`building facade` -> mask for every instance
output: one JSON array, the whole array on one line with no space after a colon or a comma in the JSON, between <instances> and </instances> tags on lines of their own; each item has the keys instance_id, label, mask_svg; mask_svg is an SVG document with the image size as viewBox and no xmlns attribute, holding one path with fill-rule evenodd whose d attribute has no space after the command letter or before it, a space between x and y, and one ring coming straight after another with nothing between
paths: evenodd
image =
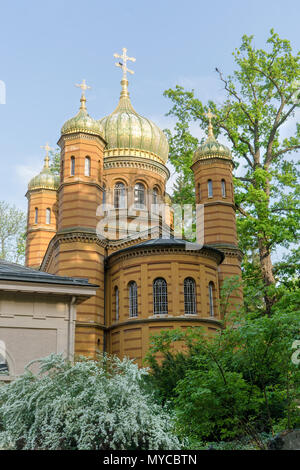
<instances>
[{"instance_id":1,"label":"building facade","mask_svg":"<svg viewBox=\"0 0 300 470\"><path fill-rule=\"evenodd\" d=\"M24 367L31 362L53 353L62 353L66 358L71 360L74 355L74 345L76 314L76 310L79 304L95 294L97 286L93 286L84 279L74 279L53 275L40 271L0 260L0 383L10 381L24 372ZM37 367L33 363L31 370L37 372Z\"/></svg>"},{"instance_id":2,"label":"building facade","mask_svg":"<svg viewBox=\"0 0 300 470\"><path fill-rule=\"evenodd\" d=\"M241 254L237 246L237 240L232 179L232 162L230 150L217 142L213 134L210 116L207 141L195 153L192 169L194 173L197 202L203 206L203 244L188 243L173 236L174 216L166 190L169 171L166 165L168 157L168 142L163 132L150 120L138 114L132 106L128 90L126 49L123 48L121 94L117 107L109 116L96 120L90 117L86 109L85 82L80 85L82 92L79 112L62 126L59 143L61 151L60 175L56 176L50 171L48 154L42 172L29 183L27 195L28 201L28 220L26 262L27 266L60 276L74 276L88 279L90 283L98 285L97 294L78 305L75 335L75 352L93 357L100 350L136 359L140 364L149 346L149 337L164 329L203 326L207 331L221 328L222 319L219 307L220 287L225 277L240 276ZM232 309L241 304L241 292L232 296Z\"/></svg>"}]
</instances>

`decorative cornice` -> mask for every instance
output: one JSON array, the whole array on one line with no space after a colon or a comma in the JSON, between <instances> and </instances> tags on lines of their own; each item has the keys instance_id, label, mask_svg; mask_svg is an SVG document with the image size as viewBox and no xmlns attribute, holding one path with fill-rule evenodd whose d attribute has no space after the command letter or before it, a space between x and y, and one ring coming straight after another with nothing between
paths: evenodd
<instances>
[{"instance_id":1,"label":"decorative cornice","mask_svg":"<svg viewBox=\"0 0 300 470\"><path fill-rule=\"evenodd\" d=\"M64 140L72 140L80 138L81 139L92 140L97 141L102 143L103 148L106 144L104 137L100 137L99 135L82 133L83 132L75 132L71 134L62 135L56 144L61 148Z\"/></svg>"},{"instance_id":2,"label":"decorative cornice","mask_svg":"<svg viewBox=\"0 0 300 470\"><path fill-rule=\"evenodd\" d=\"M101 190L99 191L103 191L103 187L98 183L96 181L92 181L78 177L73 176L71 177L67 177L70 178L70 181L66 180L62 181L58 189L59 192L62 188L62 187L77 184L79 183L84 184L95 187L97 188Z\"/></svg>"},{"instance_id":3,"label":"decorative cornice","mask_svg":"<svg viewBox=\"0 0 300 470\"><path fill-rule=\"evenodd\" d=\"M62 243L80 242L87 243L95 243L100 246L106 248L107 246L107 240L103 239L100 239L97 235L95 230L87 229L80 227L73 227L57 232L55 236L51 240L49 244L41 264L40 270L46 271L50 261L53 251Z\"/></svg>"},{"instance_id":4,"label":"decorative cornice","mask_svg":"<svg viewBox=\"0 0 300 470\"><path fill-rule=\"evenodd\" d=\"M216 243L214 244L208 244L208 246L212 246L211 247L219 250L222 251L226 258L227 257L235 257L239 259L239 261L242 261L243 255L243 253L236 245L220 243L221 244Z\"/></svg>"},{"instance_id":5,"label":"decorative cornice","mask_svg":"<svg viewBox=\"0 0 300 470\"><path fill-rule=\"evenodd\" d=\"M141 246L141 247L133 245L131 250L122 251L118 251L111 254L107 260L107 266L110 267L121 261L136 257L143 257L151 255L161 256L167 253L170 254L185 254L188 256L195 256L206 257L210 259L214 259L218 265L223 259L220 253L214 251L214 249L210 250L209 247L204 247L198 250L187 250L183 247L179 247L173 246L171 247L154 245L150 246Z\"/></svg>"},{"instance_id":6,"label":"decorative cornice","mask_svg":"<svg viewBox=\"0 0 300 470\"><path fill-rule=\"evenodd\" d=\"M210 206L221 205L225 206L229 206L236 210L235 205L234 203L225 201L226 200L210 200L207 202L203 203L203 204L205 207Z\"/></svg>"},{"instance_id":7,"label":"decorative cornice","mask_svg":"<svg viewBox=\"0 0 300 470\"><path fill-rule=\"evenodd\" d=\"M141 318L129 319L126 321L113 323L112 325L107 326L97 322L88 322L76 321L76 327L93 328L100 329L105 331L109 331L123 326L154 323L169 322L174 322L199 323L199 324L203 323L213 325L217 327L222 328L222 323L220 320L207 318L202 318L195 315L194 317L188 316L175 316L167 315L169 316L157 317Z\"/></svg>"},{"instance_id":8,"label":"decorative cornice","mask_svg":"<svg viewBox=\"0 0 300 470\"><path fill-rule=\"evenodd\" d=\"M211 155L206 155L198 159L191 165L191 169L194 170L198 165L202 165L212 163L212 162L215 163L219 162L220 160L224 162L229 163L234 169L235 165L231 158L231 157L222 156L218 156L214 154Z\"/></svg>"},{"instance_id":9,"label":"decorative cornice","mask_svg":"<svg viewBox=\"0 0 300 470\"><path fill-rule=\"evenodd\" d=\"M132 324L136 325L139 324L150 323L173 322L181 322L192 323L194 322L199 323L203 323L210 324L222 328L222 323L220 320L207 318L202 318L195 315L193 318L185 316L176 316L152 317L144 319L143 318L131 319L122 322L116 323L105 328L109 331L117 328L121 326L127 326Z\"/></svg>"},{"instance_id":10,"label":"decorative cornice","mask_svg":"<svg viewBox=\"0 0 300 470\"><path fill-rule=\"evenodd\" d=\"M34 193L37 193L43 191L48 191L53 192L53 191L57 193L58 189L58 187L40 186L37 188L28 189L25 195L26 198L29 199L30 195Z\"/></svg>"},{"instance_id":11,"label":"decorative cornice","mask_svg":"<svg viewBox=\"0 0 300 470\"><path fill-rule=\"evenodd\" d=\"M160 161L154 161L150 156L146 156L147 152L135 151L145 155L134 155L130 149L131 154L121 154L120 150L123 150L118 148L118 154L113 156L111 155L107 155L108 150L105 150L104 155L104 170L112 168L136 168L155 172L168 179L170 175L168 168Z\"/></svg>"}]
</instances>

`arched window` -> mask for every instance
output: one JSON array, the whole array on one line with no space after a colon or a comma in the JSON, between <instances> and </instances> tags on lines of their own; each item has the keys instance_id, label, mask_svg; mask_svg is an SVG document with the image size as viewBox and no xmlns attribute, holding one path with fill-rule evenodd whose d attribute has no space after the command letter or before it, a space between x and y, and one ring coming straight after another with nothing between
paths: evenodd
<instances>
[{"instance_id":1,"label":"arched window","mask_svg":"<svg viewBox=\"0 0 300 470\"><path fill-rule=\"evenodd\" d=\"M115 318L118 322L119 318L119 290L117 286L115 288Z\"/></svg>"},{"instance_id":2,"label":"arched window","mask_svg":"<svg viewBox=\"0 0 300 470\"><path fill-rule=\"evenodd\" d=\"M213 282L209 282L209 304L210 316L214 316L214 284Z\"/></svg>"},{"instance_id":3,"label":"arched window","mask_svg":"<svg viewBox=\"0 0 300 470\"><path fill-rule=\"evenodd\" d=\"M85 157L85 176L90 177L91 171L91 161L90 157L86 156L88 157Z\"/></svg>"},{"instance_id":4,"label":"arched window","mask_svg":"<svg viewBox=\"0 0 300 470\"><path fill-rule=\"evenodd\" d=\"M201 199L201 192L200 183L198 183L198 201L202 200Z\"/></svg>"},{"instance_id":5,"label":"arched window","mask_svg":"<svg viewBox=\"0 0 300 470\"><path fill-rule=\"evenodd\" d=\"M9 375L9 369L8 364L6 360L0 352L0 376L1 374L5 375Z\"/></svg>"},{"instance_id":6,"label":"arched window","mask_svg":"<svg viewBox=\"0 0 300 470\"><path fill-rule=\"evenodd\" d=\"M153 285L153 296L154 314L167 314L168 312L168 303L167 286L167 282L162 278L158 278L154 280Z\"/></svg>"},{"instance_id":7,"label":"arched window","mask_svg":"<svg viewBox=\"0 0 300 470\"><path fill-rule=\"evenodd\" d=\"M158 203L158 189L156 188L153 189L152 198L152 204L156 206Z\"/></svg>"},{"instance_id":8,"label":"arched window","mask_svg":"<svg viewBox=\"0 0 300 470\"><path fill-rule=\"evenodd\" d=\"M140 208L140 209L144 208L145 204L145 188L143 184L139 183L137 183L134 188L134 204L136 208Z\"/></svg>"},{"instance_id":9,"label":"arched window","mask_svg":"<svg viewBox=\"0 0 300 470\"><path fill-rule=\"evenodd\" d=\"M126 189L124 184L120 182L116 184L114 188L114 207L117 208L125 208L126 206Z\"/></svg>"},{"instance_id":10,"label":"arched window","mask_svg":"<svg viewBox=\"0 0 300 470\"><path fill-rule=\"evenodd\" d=\"M37 224L38 222L38 208L35 208L35 222L33 223Z\"/></svg>"},{"instance_id":11,"label":"arched window","mask_svg":"<svg viewBox=\"0 0 300 470\"><path fill-rule=\"evenodd\" d=\"M71 164L70 171L70 175L73 176L75 175L75 157L73 156L71 156Z\"/></svg>"},{"instance_id":12,"label":"arched window","mask_svg":"<svg viewBox=\"0 0 300 470\"><path fill-rule=\"evenodd\" d=\"M195 282L193 278L187 277L184 281L184 308L185 314L196 314L196 295Z\"/></svg>"},{"instance_id":13,"label":"arched window","mask_svg":"<svg viewBox=\"0 0 300 470\"><path fill-rule=\"evenodd\" d=\"M221 180L222 196L224 198L226 198L226 183L224 179Z\"/></svg>"},{"instance_id":14,"label":"arched window","mask_svg":"<svg viewBox=\"0 0 300 470\"><path fill-rule=\"evenodd\" d=\"M132 317L137 317L138 315L138 307L137 290L137 286L136 282L132 281L128 284L129 292L129 316Z\"/></svg>"},{"instance_id":15,"label":"arched window","mask_svg":"<svg viewBox=\"0 0 300 470\"><path fill-rule=\"evenodd\" d=\"M209 198L213 197L213 189L212 180L208 180L208 196Z\"/></svg>"},{"instance_id":16,"label":"arched window","mask_svg":"<svg viewBox=\"0 0 300 470\"><path fill-rule=\"evenodd\" d=\"M51 210L52 209L48 208L46 210L46 224L51 224Z\"/></svg>"}]
</instances>

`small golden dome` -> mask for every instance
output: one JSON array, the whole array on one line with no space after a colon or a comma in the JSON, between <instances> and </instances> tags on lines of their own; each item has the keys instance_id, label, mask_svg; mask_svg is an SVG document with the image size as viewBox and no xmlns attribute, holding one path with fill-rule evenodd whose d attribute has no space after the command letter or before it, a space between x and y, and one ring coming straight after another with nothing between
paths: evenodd
<instances>
[{"instance_id":1,"label":"small golden dome","mask_svg":"<svg viewBox=\"0 0 300 470\"><path fill-rule=\"evenodd\" d=\"M199 160L206 158L218 156L226 159L230 159L232 158L230 149L226 146L220 143L216 140L214 136L209 136L206 140L203 145L202 145L195 151L193 159L193 163Z\"/></svg>"},{"instance_id":2,"label":"small golden dome","mask_svg":"<svg viewBox=\"0 0 300 470\"><path fill-rule=\"evenodd\" d=\"M167 138L160 128L150 120L138 114L134 109L131 103L127 89L128 81L124 79L121 82L122 90L119 102L117 107L110 115L103 118L98 121L102 126L104 130L104 137L107 143L106 151L107 155L112 153L117 154L117 150L121 149L128 150L128 154L137 155L155 160L165 164L168 158L169 147Z\"/></svg>"},{"instance_id":3,"label":"small golden dome","mask_svg":"<svg viewBox=\"0 0 300 470\"><path fill-rule=\"evenodd\" d=\"M48 154L45 159L45 163L43 168L41 172L36 176L32 178L28 185L28 190L41 189L48 189L57 190L59 186L60 180L60 176L53 173L52 173L49 167L49 159Z\"/></svg>"},{"instance_id":4,"label":"small golden dome","mask_svg":"<svg viewBox=\"0 0 300 470\"><path fill-rule=\"evenodd\" d=\"M85 80L83 80L83 84L75 85L82 88L82 93L80 101L81 105L79 111L77 115L65 122L61 129L61 134L64 135L79 132L101 136L103 139L103 129L100 123L89 116L86 107L86 98L83 92L89 87L85 84Z\"/></svg>"},{"instance_id":5,"label":"small golden dome","mask_svg":"<svg viewBox=\"0 0 300 470\"><path fill-rule=\"evenodd\" d=\"M231 151L228 147L224 145L219 143L215 138L211 121L212 117L215 117L209 109L206 115L209 119L208 130L208 135L206 140L203 145L200 146L195 152L193 158L193 163L199 160L210 158L213 158L217 156L226 159L232 159Z\"/></svg>"}]
</instances>

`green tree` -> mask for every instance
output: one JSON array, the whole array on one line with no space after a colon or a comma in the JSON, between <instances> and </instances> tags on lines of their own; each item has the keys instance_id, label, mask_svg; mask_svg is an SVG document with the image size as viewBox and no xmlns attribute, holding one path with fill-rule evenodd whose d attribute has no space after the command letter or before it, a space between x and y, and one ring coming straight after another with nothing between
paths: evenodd
<instances>
[{"instance_id":1,"label":"green tree","mask_svg":"<svg viewBox=\"0 0 300 470\"><path fill-rule=\"evenodd\" d=\"M26 217L24 212L18 209L14 205L10 205L4 201L0 201L0 259L20 263L24 263L25 251L26 227Z\"/></svg>"},{"instance_id":2,"label":"green tree","mask_svg":"<svg viewBox=\"0 0 300 470\"><path fill-rule=\"evenodd\" d=\"M58 147L57 149L49 151L50 159L50 167L51 171L55 174L59 174L60 172L60 151Z\"/></svg>"},{"instance_id":3,"label":"green tree","mask_svg":"<svg viewBox=\"0 0 300 470\"><path fill-rule=\"evenodd\" d=\"M198 145L197 139L191 135L189 126L192 121L196 121L202 129L207 127L206 112L210 106L216 116L214 123L215 134L223 133L231 143L234 161L238 170L234 179L236 208L238 212L238 229L241 250L249 254L258 255L260 277L263 283L263 291L266 313L270 314L275 298L274 292L275 280L271 255L279 246L289 247L290 243L297 240L299 225L299 185L297 181L299 174L292 156L300 147L300 125L295 123L295 131L291 129L289 137L283 137L283 127L291 123L300 101L295 85L300 78L300 53L294 54L289 41L280 38L272 29L267 42L267 50L254 48L253 36L243 36L241 47L233 53L236 69L232 75L227 77L216 67L216 71L224 87L226 98L221 105L210 100L205 106L195 95L193 90L188 92L181 86L165 91L164 95L171 99L173 105L168 114L178 119L173 133L167 131L170 143L170 159L182 179L192 184L192 174L189 169L192 162L192 155ZM191 203L191 194L181 192L182 198Z\"/></svg>"},{"instance_id":4,"label":"green tree","mask_svg":"<svg viewBox=\"0 0 300 470\"><path fill-rule=\"evenodd\" d=\"M259 436L260 432L273 433L285 429L290 429L300 425L300 415L298 407L298 401L300 397L300 371L298 366L292 362L292 344L299 337L299 312L285 313L279 311L270 317L264 316L254 319L250 317L241 318L235 323L211 337L206 334L202 328L191 328L184 331L178 330L166 331L152 338L152 346L147 357L151 366L153 383L159 390L160 398L168 393L177 417L177 433L192 440L219 440L237 438L247 435L263 449L264 445ZM172 344L184 341L186 345L185 353L175 351ZM159 363L156 358L158 353L164 357ZM166 376L172 378L166 381Z\"/></svg>"}]
</instances>

